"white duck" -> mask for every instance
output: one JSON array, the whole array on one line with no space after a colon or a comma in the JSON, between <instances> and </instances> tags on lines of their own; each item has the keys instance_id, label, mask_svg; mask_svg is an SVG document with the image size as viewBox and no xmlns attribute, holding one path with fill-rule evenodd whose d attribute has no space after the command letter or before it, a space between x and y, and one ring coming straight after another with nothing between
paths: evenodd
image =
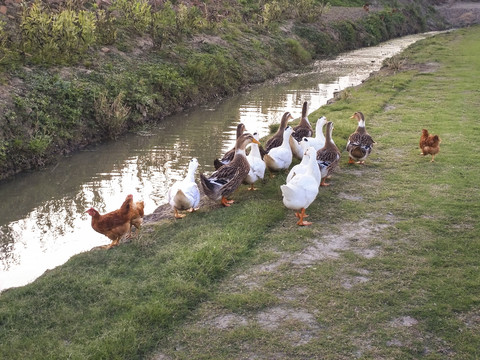
<instances>
[{"instance_id":1,"label":"white duck","mask_svg":"<svg viewBox=\"0 0 480 360\"><path fill-rule=\"evenodd\" d=\"M174 211L175 218L179 219L185 217L184 213L179 215L178 210L189 210L189 212L197 211L200 200L200 194L199 189L194 179L195 173L198 167L198 160L193 157L189 163L187 175L183 180L175 182L169 190L168 193L168 201Z\"/></svg>"},{"instance_id":2,"label":"white duck","mask_svg":"<svg viewBox=\"0 0 480 360\"><path fill-rule=\"evenodd\" d=\"M315 199L319 191L319 182L318 180L320 171L316 159L316 153L315 148L311 147L305 152L304 157L308 157L308 161L305 172L294 176L291 180L284 185L281 185L281 189L283 197L283 203L288 208L296 211L295 215L299 218L297 225L304 226L311 225L311 222L304 221L304 218L309 216L305 214L305 210Z\"/></svg>"},{"instance_id":3,"label":"white duck","mask_svg":"<svg viewBox=\"0 0 480 360\"><path fill-rule=\"evenodd\" d=\"M313 146L317 151L322 148L325 144L326 140L325 136L323 132L323 127L327 124L327 120L325 116L323 116L317 120L316 125L315 132L315 137L305 137L300 141L300 145L302 145L301 143L307 139L308 143L309 146Z\"/></svg>"},{"instance_id":4,"label":"white duck","mask_svg":"<svg viewBox=\"0 0 480 360\"><path fill-rule=\"evenodd\" d=\"M305 101L302 108L302 114L300 122L297 126L293 128L294 132L292 136L289 140L293 155L295 158L302 159L304 151L299 144L303 137L309 137L313 136L313 129L308 119L308 103Z\"/></svg>"},{"instance_id":5,"label":"white duck","mask_svg":"<svg viewBox=\"0 0 480 360\"><path fill-rule=\"evenodd\" d=\"M308 169L308 164L311 157L316 157L316 151L313 146L309 146L307 141L303 142L302 140L301 145L305 148L304 155L301 162L297 165L293 166L286 178L286 182L289 183L295 176L306 173ZM314 171L314 174L319 186L321 181L321 173L319 167L319 171Z\"/></svg>"},{"instance_id":6,"label":"white duck","mask_svg":"<svg viewBox=\"0 0 480 360\"><path fill-rule=\"evenodd\" d=\"M247 176L244 181L252 186L248 190L257 190L254 187L254 183L259 180L264 178L264 175L266 167L265 163L262 159L259 147L259 145L255 143L251 143L251 147L249 155L248 154L247 159L250 165L250 170ZM259 142L259 134L255 131L252 136Z\"/></svg>"},{"instance_id":7,"label":"white duck","mask_svg":"<svg viewBox=\"0 0 480 360\"><path fill-rule=\"evenodd\" d=\"M291 150L292 153L294 157L301 160L303 157L303 149L299 141L297 141L293 136L289 138L289 143Z\"/></svg>"},{"instance_id":8,"label":"white duck","mask_svg":"<svg viewBox=\"0 0 480 360\"><path fill-rule=\"evenodd\" d=\"M283 134L283 141L281 145L277 147L271 149L268 153L264 155L264 160L267 168L271 171L278 171L288 169L292 161L293 157L291 147L290 149L289 139L293 132L293 127L287 126Z\"/></svg>"}]
</instances>

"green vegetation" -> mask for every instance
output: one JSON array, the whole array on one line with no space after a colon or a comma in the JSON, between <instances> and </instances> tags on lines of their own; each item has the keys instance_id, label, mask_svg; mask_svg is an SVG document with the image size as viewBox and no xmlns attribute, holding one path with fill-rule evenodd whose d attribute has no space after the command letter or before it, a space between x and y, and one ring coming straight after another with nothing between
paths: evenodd
<instances>
[{"instance_id":1,"label":"green vegetation","mask_svg":"<svg viewBox=\"0 0 480 360\"><path fill-rule=\"evenodd\" d=\"M388 38L424 30L427 4L408 5L393 13L387 9L377 12L362 12L358 21L332 22L328 20L329 2L315 0L227 1L202 1L196 7L181 1L151 2L144 0L113 0L110 5L87 0L63 2L35 0L8 6L8 15L0 17L0 180L18 171L40 167L54 160L57 154L74 150L96 142L117 137L124 132L152 123L180 109L203 103L214 98L231 95L247 84L261 82L277 74L301 66L318 57L332 55L344 50L377 43ZM335 5L359 7L358 1L344 1ZM384 1L385 6L399 6L394 2Z\"/></svg>"},{"instance_id":2,"label":"green vegetation","mask_svg":"<svg viewBox=\"0 0 480 360\"><path fill-rule=\"evenodd\" d=\"M76 256L28 286L3 292L0 297L0 357L10 359L125 358L218 359L247 358L402 359L479 358L480 341L478 260L480 253L480 196L477 165L478 101L478 78L480 74L480 27L435 36L415 44L361 86L350 90L336 102L314 111L309 117L312 123L322 115L335 122L334 140L342 150L356 123L350 117L355 110L365 112L367 129L377 143L365 166L349 165L343 151L340 168L332 177L330 188L321 188L317 199L307 210L312 227L298 228L293 212L283 208L279 186L285 181L286 173L265 181L254 194L242 187L235 195L237 201L231 208L206 207L180 221L169 221L144 226L139 237L110 251L94 251ZM441 150L434 163L419 154L418 142L422 127L442 137Z\"/></svg>"}]
</instances>

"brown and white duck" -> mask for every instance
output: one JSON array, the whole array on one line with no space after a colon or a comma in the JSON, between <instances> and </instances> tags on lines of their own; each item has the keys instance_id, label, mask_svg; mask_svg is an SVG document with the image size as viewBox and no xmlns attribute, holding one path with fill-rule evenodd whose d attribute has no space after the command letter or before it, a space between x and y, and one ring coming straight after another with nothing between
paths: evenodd
<instances>
[{"instance_id":1,"label":"brown and white duck","mask_svg":"<svg viewBox=\"0 0 480 360\"><path fill-rule=\"evenodd\" d=\"M303 104L302 111L302 116L299 124L293 128L294 132L292 136L295 140L300 141L301 141L303 137L309 137L313 136L313 129L308 119L308 102L305 101Z\"/></svg>"},{"instance_id":2,"label":"brown and white duck","mask_svg":"<svg viewBox=\"0 0 480 360\"><path fill-rule=\"evenodd\" d=\"M341 154L337 147L333 141L332 136L333 128L334 130L333 122L327 122L326 135L326 139L324 147L317 151L317 162L320 169L321 175L321 181L320 186L329 186L330 184L325 183L326 178L332 174L338 165Z\"/></svg>"},{"instance_id":3,"label":"brown and white duck","mask_svg":"<svg viewBox=\"0 0 480 360\"><path fill-rule=\"evenodd\" d=\"M200 174L200 179L205 195L215 201L221 200L222 205L228 206L235 201L226 199L230 195L242 184L249 172L250 166L245 153L246 146L251 143L260 144L250 133L244 133L237 139L235 147L235 154L233 159L230 163L226 164L221 167L207 178L204 174Z\"/></svg>"},{"instance_id":4,"label":"brown and white duck","mask_svg":"<svg viewBox=\"0 0 480 360\"><path fill-rule=\"evenodd\" d=\"M304 137L309 137L313 136L313 129L308 119L308 102L304 101L302 109L302 114L301 119L299 124L293 128L294 132L292 136L289 140L293 155L298 159L302 159L304 151L303 150L299 143Z\"/></svg>"},{"instance_id":5,"label":"brown and white duck","mask_svg":"<svg viewBox=\"0 0 480 360\"><path fill-rule=\"evenodd\" d=\"M233 147L233 148L226 152L222 158L220 159L215 159L214 162L215 169L217 170L222 166L232 161L235 154L235 147ZM236 139L238 139L245 131L245 126L242 122L237 125L236 134Z\"/></svg>"},{"instance_id":6,"label":"brown and white duck","mask_svg":"<svg viewBox=\"0 0 480 360\"><path fill-rule=\"evenodd\" d=\"M364 116L362 112L356 112L350 117L358 120L358 126L355 132L350 135L347 142L346 149L349 154L349 164L356 162L360 164L364 164L366 159L372 151L373 145L375 142L365 129L365 121Z\"/></svg>"},{"instance_id":7,"label":"brown and white duck","mask_svg":"<svg viewBox=\"0 0 480 360\"><path fill-rule=\"evenodd\" d=\"M282 117L280 125L276 133L269 139L267 141L265 145L265 152L267 153L273 148L281 146L283 142L283 136L286 126L287 128L288 122L289 120L293 119L293 118L290 112L285 112L283 116Z\"/></svg>"}]
</instances>

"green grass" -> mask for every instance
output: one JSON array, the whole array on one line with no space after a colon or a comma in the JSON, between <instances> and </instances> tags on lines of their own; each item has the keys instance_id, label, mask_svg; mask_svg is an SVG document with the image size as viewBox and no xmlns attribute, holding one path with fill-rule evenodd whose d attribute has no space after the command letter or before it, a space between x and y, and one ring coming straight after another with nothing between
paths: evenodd
<instances>
[{"instance_id":1,"label":"green grass","mask_svg":"<svg viewBox=\"0 0 480 360\"><path fill-rule=\"evenodd\" d=\"M322 188L316 201L307 210L312 227L298 228L293 212L283 208L279 186L285 181L285 173L265 181L255 193L240 189L235 195L236 202L231 208L204 208L182 220L145 227L139 239L108 251L95 251L78 255L25 287L7 290L0 297L0 357L8 359L84 359L147 358L157 353L173 359L230 359L234 358L411 359L474 359L480 356L480 330L478 261L480 253L478 162L478 80L480 76L480 28L476 27L430 38L411 47L403 54L405 67L393 75L373 77L342 100L311 113L311 121L323 115L335 123L334 140L342 150L356 123L350 117L356 110L365 113L367 129L377 143L365 166L347 165L347 153L343 152L339 171L333 175L330 188ZM441 150L434 163L419 155L418 142L423 126L442 137Z\"/></svg>"}]
</instances>

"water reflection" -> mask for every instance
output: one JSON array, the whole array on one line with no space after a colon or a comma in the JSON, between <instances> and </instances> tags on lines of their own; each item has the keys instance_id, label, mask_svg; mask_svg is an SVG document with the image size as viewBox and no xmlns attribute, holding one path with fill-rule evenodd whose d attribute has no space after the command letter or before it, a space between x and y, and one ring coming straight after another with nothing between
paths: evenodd
<instances>
[{"instance_id":1,"label":"water reflection","mask_svg":"<svg viewBox=\"0 0 480 360\"><path fill-rule=\"evenodd\" d=\"M303 102L308 101L312 110L324 105L335 92L360 83L370 72L379 68L382 59L392 55L425 35L417 35L391 41L380 46L344 54L333 60L318 62L301 73L290 73L223 102L201 107L166 119L150 132L126 136L117 141L97 146L60 160L58 164L39 172L20 175L0 184L0 196L2 203L0 210L0 291L10 287L23 285L35 279L46 270L60 265L73 255L110 242L106 237L93 231L90 225L90 218L84 211L93 206L101 213L112 211L119 207L128 194L133 194L135 200L144 199L146 213L151 213L158 206L167 202L165 198L169 185L185 175L188 162L193 156L199 158L199 172L210 173L213 169L213 159L220 156L234 145L237 124L243 121L248 131L258 131L262 137L268 134L270 124L277 123L285 111L290 111L295 118L300 116Z\"/></svg>"}]
</instances>

